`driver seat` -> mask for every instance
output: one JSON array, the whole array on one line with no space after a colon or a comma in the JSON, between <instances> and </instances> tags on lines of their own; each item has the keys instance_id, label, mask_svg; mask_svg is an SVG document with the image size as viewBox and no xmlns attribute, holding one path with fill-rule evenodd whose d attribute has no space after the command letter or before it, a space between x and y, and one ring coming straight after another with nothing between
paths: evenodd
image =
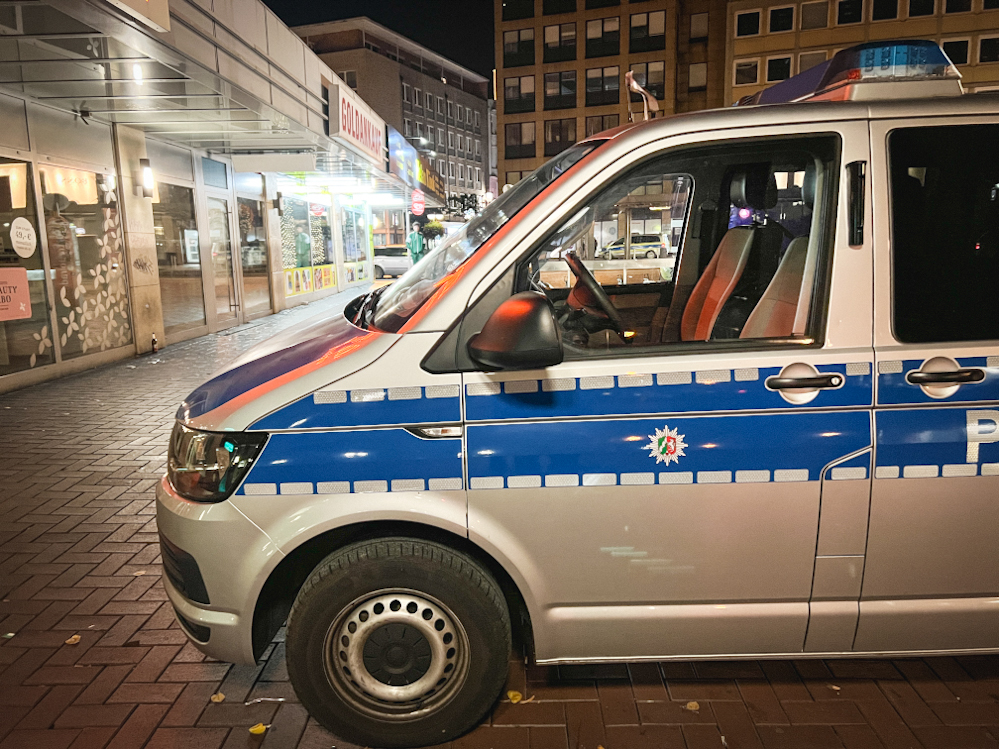
<instances>
[{"instance_id":1,"label":"driver seat","mask_svg":"<svg viewBox=\"0 0 999 749\"><path fill-rule=\"evenodd\" d=\"M692 291L685 307L681 322L681 341L709 341L719 315L741 278L749 258L757 226L738 226L727 230L710 261ZM766 168L735 172L730 183L730 201L739 209L766 210L777 203L777 183Z\"/></svg>"}]
</instances>

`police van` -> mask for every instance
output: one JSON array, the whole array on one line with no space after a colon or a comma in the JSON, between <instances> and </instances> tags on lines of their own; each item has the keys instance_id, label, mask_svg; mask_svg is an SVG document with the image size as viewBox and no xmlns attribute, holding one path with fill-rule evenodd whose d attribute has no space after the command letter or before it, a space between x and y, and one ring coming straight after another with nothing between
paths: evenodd
<instances>
[{"instance_id":1,"label":"police van","mask_svg":"<svg viewBox=\"0 0 999 749\"><path fill-rule=\"evenodd\" d=\"M571 146L507 192L395 282L353 301L342 316L323 318L262 343L191 394L180 408L157 498L166 590L188 637L213 658L252 665L287 620L287 670L305 708L338 736L367 746L442 744L473 726L499 697L515 636L538 664L999 652L999 174L999 95L963 93L958 73L938 47L925 41L863 44L739 107L658 119L605 132ZM651 274L630 259L594 261L601 240L655 224L678 226L676 250Z\"/></svg>"}]
</instances>

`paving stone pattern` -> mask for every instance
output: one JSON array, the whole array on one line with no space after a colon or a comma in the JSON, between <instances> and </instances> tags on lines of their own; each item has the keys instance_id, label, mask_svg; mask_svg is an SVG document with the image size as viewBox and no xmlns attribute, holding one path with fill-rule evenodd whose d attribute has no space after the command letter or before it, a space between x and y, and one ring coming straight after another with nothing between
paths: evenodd
<instances>
[{"instance_id":1,"label":"paving stone pattern","mask_svg":"<svg viewBox=\"0 0 999 749\"><path fill-rule=\"evenodd\" d=\"M352 745L329 734L305 714L287 679L282 630L254 668L208 660L189 644L174 618L161 584L153 489L164 470L166 443L177 403L215 369L261 339L318 313L337 314L350 295L340 295L232 330L173 346L158 353L0 397L0 634L14 633L0 640L0 749L240 749L247 748L352 749ZM999 748L999 657L965 657L898 660L783 661L638 664L604 666L528 667L512 659L507 688L524 696L517 704L505 698L479 728L451 744L452 749L722 749L909 749ZM258 721L272 726L262 738L247 732ZM221 705L208 700L218 690L227 696Z\"/></svg>"}]
</instances>

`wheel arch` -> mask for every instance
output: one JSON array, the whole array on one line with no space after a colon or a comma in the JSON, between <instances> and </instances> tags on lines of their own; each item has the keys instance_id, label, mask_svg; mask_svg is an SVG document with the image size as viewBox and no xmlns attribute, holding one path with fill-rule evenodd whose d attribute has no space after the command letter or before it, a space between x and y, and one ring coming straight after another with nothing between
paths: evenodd
<instances>
[{"instance_id":1,"label":"wheel arch","mask_svg":"<svg viewBox=\"0 0 999 749\"><path fill-rule=\"evenodd\" d=\"M444 529L415 522L378 520L354 523L328 530L309 539L288 553L267 577L255 602L252 625L252 645L254 657L258 659L287 618L294 600L305 581L320 562L330 554L352 543L380 538L401 536L439 543L469 556L481 564L494 578L501 588L509 610L515 643L533 650L533 633L529 611L520 588L503 566L491 555L468 539Z\"/></svg>"}]
</instances>

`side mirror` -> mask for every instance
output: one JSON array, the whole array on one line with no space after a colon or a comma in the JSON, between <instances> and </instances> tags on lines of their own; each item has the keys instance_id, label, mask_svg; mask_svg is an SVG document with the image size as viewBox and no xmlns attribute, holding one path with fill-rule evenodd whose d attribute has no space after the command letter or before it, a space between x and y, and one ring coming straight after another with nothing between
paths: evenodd
<instances>
[{"instance_id":1,"label":"side mirror","mask_svg":"<svg viewBox=\"0 0 999 749\"><path fill-rule=\"evenodd\" d=\"M468 352L472 360L488 371L543 368L561 363L563 359L563 351L552 305L544 295L532 290L516 294L502 303L488 319L480 332L468 340Z\"/></svg>"}]
</instances>

